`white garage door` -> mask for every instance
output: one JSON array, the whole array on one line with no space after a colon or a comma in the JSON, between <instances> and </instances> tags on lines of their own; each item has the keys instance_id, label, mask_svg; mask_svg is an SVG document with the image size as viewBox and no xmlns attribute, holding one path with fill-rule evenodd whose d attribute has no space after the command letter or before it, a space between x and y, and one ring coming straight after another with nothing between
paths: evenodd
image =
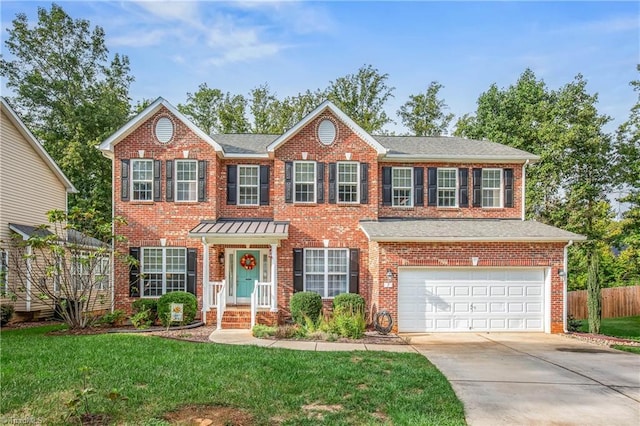
<instances>
[{"instance_id":1,"label":"white garage door","mask_svg":"<svg viewBox=\"0 0 640 426\"><path fill-rule=\"evenodd\" d=\"M404 332L447 331L544 331L544 269L488 269L482 268L460 269L456 268L440 269L400 269L398 277L398 330Z\"/></svg>"}]
</instances>

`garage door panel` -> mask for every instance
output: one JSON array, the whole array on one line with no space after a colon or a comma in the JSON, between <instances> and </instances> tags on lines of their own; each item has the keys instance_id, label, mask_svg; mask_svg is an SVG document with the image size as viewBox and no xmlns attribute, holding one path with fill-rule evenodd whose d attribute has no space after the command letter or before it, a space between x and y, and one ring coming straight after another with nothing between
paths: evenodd
<instances>
[{"instance_id":1,"label":"garage door panel","mask_svg":"<svg viewBox=\"0 0 640 426\"><path fill-rule=\"evenodd\" d=\"M544 269L486 269L480 268L404 269L399 270L398 287L398 325L400 331L511 331L543 331L544 323Z\"/></svg>"}]
</instances>

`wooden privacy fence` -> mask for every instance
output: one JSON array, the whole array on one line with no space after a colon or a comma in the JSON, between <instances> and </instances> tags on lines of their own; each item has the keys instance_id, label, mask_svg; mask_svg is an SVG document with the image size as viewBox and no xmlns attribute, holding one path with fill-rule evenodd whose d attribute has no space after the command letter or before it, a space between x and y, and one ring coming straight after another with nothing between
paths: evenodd
<instances>
[{"instance_id":1,"label":"wooden privacy fence","mask_svg":"<svg viewBox=\"0 0 640 426\"><path fill-rule=\"evenodd\" d=\"M602 318L608 318L632 316L640 315L640 286L631 286L627 287L621 287L605 288L601 290L602 302ZM587 319L587 290L569 291L567 303L568 314L577 319Z\"/></svg>"}]
</instances>

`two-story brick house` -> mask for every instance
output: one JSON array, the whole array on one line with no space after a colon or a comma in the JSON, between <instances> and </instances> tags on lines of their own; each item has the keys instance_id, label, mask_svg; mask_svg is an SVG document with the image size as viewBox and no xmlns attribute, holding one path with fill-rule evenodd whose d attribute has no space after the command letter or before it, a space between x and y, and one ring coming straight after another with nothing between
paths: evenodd
<instances>
[{"instance_id":1,"label":"two-story brick house","mask_svg":"<svg viewBox=\"0 0 640 426\"><path fill-rule=\"evenodd\" d=\"M137 297L157 297L171 290L188 290L197 296L204 320L237 327L249 305L259 322L280 321L287 316L290 297L296 291L316 291L329 303L334 295L353 291L363 295L371 312L389 310L399 331L541 331L558 333L565 329L566 245L583 237L539 223L523 220L526 164L538 160L535 155L496 143L449 137L403 137L370 135L330 102L325 102L283 135L241 134L207 135L161 97L100 145L104 154L113 160L114 214L129 221L115 230L129 241L117 248L140 260L138 268L115 262L116 308L128 310Z\"/></svg>"}]
</instances>

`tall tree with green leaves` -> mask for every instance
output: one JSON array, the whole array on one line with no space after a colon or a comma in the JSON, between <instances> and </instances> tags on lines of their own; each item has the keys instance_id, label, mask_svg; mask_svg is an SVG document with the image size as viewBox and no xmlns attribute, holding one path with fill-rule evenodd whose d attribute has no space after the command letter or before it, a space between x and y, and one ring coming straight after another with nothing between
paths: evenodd
<instances>
[{"instance_id":1,"label":"tall tree with green leaves","mask_svg":"<svg viewBox=\"0 0 640 426\"><path fill-rule=\"evenodd\" d=\"M384 126L393 122L387 115L385 111L386 102L393 96L394 87L390 87L387 83L389 75L380 73L378 69L374 68L370 65L365 65L359 69L357 73L340 77L331 82L327 90L327 98L330 100L348 116L369 133L379 133L383 131Z\"/></svg>"},{"instance_id":2,"label":"tall tree with green leaves","mask_svg":"<svg viewBox=\"0 0 640 426\"><path fill-rule=\"evenodd\" d=\"M10 103L80 192L70 195L69 204L83 209L99 211L107 219L111 217L111 163L94 147L126 122L130 109L128 93L133 78L130 74L128 57L116 54L110 58L106 47L104 30L98 26L92 28L88 20L72 19L60 6L53 4L50 9L38 8L38 23L31 26L25 13L16 14L4 43L10 55L0 58L0 75L6 78L7 87L14 91L15 96L9 98Z\"/></svg>"},{"instance_id":3,"label":"tall tree with green leaves","mask_svg":"<svg viewBox=\"0 0 640 426\"><path fill-rule=\"evenodd\" d=\"M433 80L427 89L425 93L409 96L409 100L404 104L400 108L397 112L403 123L414 136L437 136L447 134L449 125L454 117L454 113L445 113L448 107L444 100L438 98L438 93L444 86Z\"/></svg>"},{"instance_id":4,"label":"tall tree with green leaves","mask_svg":"<svg viewBox=\"0 0 640 426\"><path fill-rule=\"evenodd\" d=\"M177 109L191 119L199 128L209 134L217 133L221 127L220 112L222 103L224 99L224 94L218 89L208 87L206 83L203 83L198 86L198 90L194 93L187 93L187 100L186 104L179 104Z\"/></svg>"}]
</instances>

